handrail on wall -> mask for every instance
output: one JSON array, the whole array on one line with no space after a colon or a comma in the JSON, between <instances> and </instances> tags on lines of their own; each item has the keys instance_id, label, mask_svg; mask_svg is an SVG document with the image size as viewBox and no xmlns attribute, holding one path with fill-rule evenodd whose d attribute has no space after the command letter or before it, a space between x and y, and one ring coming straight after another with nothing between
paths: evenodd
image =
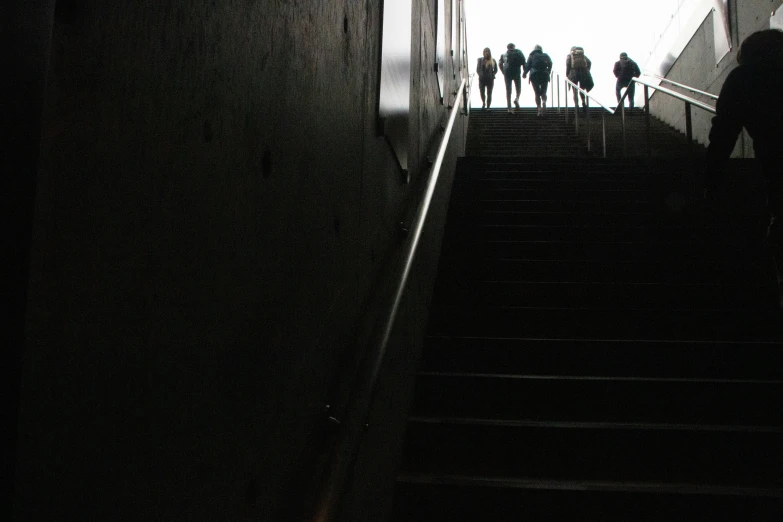
<instances>
[{"instance_id":1,"label":"handrail on wall","mask_svg":"<svg viewBox=\"0 0 783 522\"><path fill-rule=\"evenodd\" d=\"M646 125L648 156L652 156L650 112L649 107L649 101L650 97L649 90L651 88L679 100L683 101L685 105L686 133L689 154L693 152L693 140L691 106L695 106L713 114L717 113L714 107L690 97L645 80L638 78L633 78L632 81L644 86L644 108L646 119ZM623 120L623 153L626 154L625 119L625 111L624 102L628 93L627 88L617 105L620 106ZM677 84L684 88L693 90L688 86Z\"/></svg>"},{"instance_id":2,"label":"handrail on wall","mask_svg":"<svg viewBox=\"0 0 783 522\"><path fill-rule=\"evenodd\" d=\"M409 236L410 240L404 247L401 260L394 273L395 290L393 300L383 308L383 312L372 331L367 365L360 375L355 389L352 393L343 423L334 418L335 423L340 425L341 430L330 452L330 460L327 478L323 483L312 520L314 522L327 522L334 519L359 450L359 445L368 427L368 419L376 388L379 373L417 250L429 208L431 204L456 117L460 110L460 104L464 98L467 81L464 77L454 93L455 97L448 122L444 132L424 195L419 203L413 221L413 230Z\"/></svg>"},{"instance_id":3,"label":"handrail on wall","mask_svg":"<svg viewBox=\"0 0 783 522\"><path fill-rule=\"evenodd\" d=\"M587 91L582 89L580 85L571 81L565 77L565 89L566 93L565 100L565 120L568 124L568 92L569 88L574 89L576 93L581 93L585 96L587 112L587 151L591 152L590 112L589 114L590 101L591 99L599 106L605 110L601 111L602 127L603 157L606 157L606 136L605 113L615 114L614 110L604 104L594 96ZM557 76L557 80L551 83L558 83L558 113L560 105L560 74L553 71L551 73L552 79ZM579 133L579 119L578 102L575 112L575 131L578 136Z\"/></svg>"},{"instance_id":4,"label":"handrail on wall","mask_svg":"<svg viewBox=\"0 0 783 522\"><path fill-rule=\"evenodd\" d=\"M708 92L699 90L687 85L679 83L656 74L650 73L645 72L644 75L680 88L685 89L695 94L705 96L715 100L717 100L719 96Z\"/></svg>"}]
</instances>

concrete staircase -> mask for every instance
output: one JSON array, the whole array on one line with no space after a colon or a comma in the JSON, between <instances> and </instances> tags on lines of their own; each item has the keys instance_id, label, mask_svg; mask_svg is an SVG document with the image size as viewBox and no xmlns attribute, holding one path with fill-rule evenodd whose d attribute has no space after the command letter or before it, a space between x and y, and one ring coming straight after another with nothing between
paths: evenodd
<instances>
[{"instance_id":1,"label":"concrete staircase","mask_svg":"<svg viewBox=\"0 0 783 522\"><path fill-rule=\"evenodd\" d=\"M781 521L783 510L783 320L768 272L763 240L766 219L760 182L747 161L732 163L722 200L711 210L699 203L693 163L671 158L673 142L684 153L684 138L658 124L654 149L667 151L654 159L591 159L558 117L537 118L533 110L514 115L494 110L472 112L467 156L458 164L437 283L396 492L394 521L452 521Z\"/></svg>"},{"instance_id":2,"label":"concrete staircase","mask_svg":"<svg viewBox=\"0 0 783 522\"><path fill-rule=\"evenodd\" d=\"M599 157L603 155L602 118L605 124L607 147L607 157L623 157L622 117L619 111L613 115L601 109L592 108L586 113L579 109L579 134L576 133L575 110L571 106L567 123L565 117L566 108L548 108L544 117L536 117L536 108L520 108L513 114L506 113L506 109L472 110L470 114L470 128L467 143L467 156L571 157ZM678 159L683 157L688 148L685 136L652 116L650 128L652 151L652 157ZM626 110L626 154L632 157L646 157L648 153L646 119L642 109ZM696 144L693 153L697 158L704 155L704 147ZM590 121L591 152L587 152L588 116Z\"/></svg>"}]
</instances>

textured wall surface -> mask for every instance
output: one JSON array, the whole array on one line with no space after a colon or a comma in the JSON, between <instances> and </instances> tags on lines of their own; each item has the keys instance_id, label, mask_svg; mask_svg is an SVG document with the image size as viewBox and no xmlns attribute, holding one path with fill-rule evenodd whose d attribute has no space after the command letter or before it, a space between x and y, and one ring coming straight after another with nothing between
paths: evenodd
<instances>
[{"instance_id":1,"label":"textured wall surface","mask_svg":"<svg viewBox=\"0 0 783 522\"><path fill-rule=\"evenodd\" d=\"M401 245L396 223L406 220L420 195L448 108L441 105L431 61L436 53L429 1L414 0L410 184L405 184L388 143L376 133L380 7L375 1L183 0L162 3L77 1L56 19L45 108L33 237L25 367L21 403L17 515L24 520L83 519L274 519L304 495L325 431L324 405L339 399L349 385L352 364L363 347L362 330L385 272ZM417 264L411 310L401 316L397 347L420 345L440 238L436 222ZM444 171L451 173L463 142L468 118L459 117ZM442 221L449 187L440 192L435 216ZM414 352L402 365L412 370Z\"/></svg>"},{"instance_id":2,"label":"textured wall surface","mask_svg":"<svg viewBox=\"0 0 783 522\"><path fill-rule=\"evenodd\" d=\"M730 3L732 39L732 50L716 66L714 58L713 15L708 15L669 72L666 78L718 95L727 75L736 67L736 58L739 45L747 36L759 30L768 29L770 13L782 5L780 0L743 0ZM652 113L685 133L685 120L684 103L662 94L653 94L650 104ZM692 121L694 140L708 145L712 114L697 108L692 108ZM742 136L738 142L733 156L753 157L752 141L744 130ZM706 97L692 96L713 106L715 102Z\"/></svg>"}]
</instances>

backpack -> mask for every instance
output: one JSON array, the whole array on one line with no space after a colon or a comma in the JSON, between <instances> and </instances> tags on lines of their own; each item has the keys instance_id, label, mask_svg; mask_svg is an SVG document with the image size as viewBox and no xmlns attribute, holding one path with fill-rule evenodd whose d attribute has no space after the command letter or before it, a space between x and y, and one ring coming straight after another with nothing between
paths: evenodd
<instances>
[{"instance_id":1,"label":"backpack","mask_svg":"<svg viewBox=\"0 0 783 522\"><path fill-rule=\"evenodd\" d=\"M587 62L586 58L584 54L584 49L580 47L576 47L570 54L571 60L571 67L579 69L580 68L587 69Z\"/></svg>"},{"instance_id":2,"label":"backpack","mask_svg":"<svg viewBox=\"0 0 783 522\"><path fill-rule=\"evenodd\" d=\"M551 71L552 64L552 60L547 54L541 53L531 54L532 59L530 60L534 63L529 64L529 69L547 73Z\"/></svg>"},{"instance_id":3,"label":"backpack","mask_svg":"<svg viewBox=\"0 0 783 522\"><path fill-rule=\"evenodd\" d=\"M523 65L521 52L517 49L512 49L507 52L507 59L506 61L507 67L514 68L518 68Z\"/></svg>"}]
</instances>

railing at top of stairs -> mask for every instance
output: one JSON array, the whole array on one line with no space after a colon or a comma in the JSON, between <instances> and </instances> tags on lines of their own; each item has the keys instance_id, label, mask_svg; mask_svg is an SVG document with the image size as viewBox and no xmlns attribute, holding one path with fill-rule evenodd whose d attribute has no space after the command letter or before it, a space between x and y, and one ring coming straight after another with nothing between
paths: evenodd
<instances>
[{"instance_id":1,"label":"railing at top of stairs","mask_svg":"<svg viewBox=\"0 0 783 522\"><path fill-rule=\"evenodd\" d=\"M646 120L647 146L648 156L652 156L651 131L649 101L650 97L649 89L653 89L684 102L688 154L692 156L693 150L692 113L691 108L694 106L714 114L716 113L716 108L693 98L656 84L648 79L633 78L632 81L636 83L644 86L644 108ZM625 156L626 150L625 115L624 102L628 94L627 88L618 103L621 108L623 123L623 153ZM666 82L695 93L705 95L717 99L715 95L698 90L689 86L668 80ZM663 81L660 77L652 76L659 81Z\"/></svg>"},{"instance_id":2,"label":"railing at top of stairs","mask_svg":"<svg viewBox=\"0 0 783 522\"><path fill-rule=\"evenodd\" d=\"M693 98L661 86L648 79L633 78L632 81L644 87L644 107L648 157L652 156L651 125L649 103L650 96L649 89L653 89L684 102L685 106L686 134L689 155L693 153L693 139L691 107L696 107L714 114L716 113L715 107ZM564 77L564 87L567 94L571 88L584 95L587 111L587 124L588 132L587 143L588 153L591 149L590 116L589 108L591 99L603 109L602 114L603 157L606 157L606 142L605 113L615 114L618 108L621 112L622 124L623 156L627 156L625 101L628 95L628 89L625 89L615 109L613 109L602 103L595 97L570 80ZM667 83L690 92L717 100L719 96L659 76L645 73L645 75L661 83ZM557 85L557 109L559 114L561 108L560 95L560 74L551 71L552 98L554 98L554 86ZM577 105L575 112L575 131L579 135L579 113ZM565 98L565 119L568 123L568 94Z\"/></svg>"},{"instance_id":3,"label":"railing at top of stairs","mask_svg":"<svg viewBox=\"0 0 783 522\"><path fill-rule=\"evenodd\" d=\"M587 150L591 153L592 146L591 133L590 131L591 121L589 109L591 99L602 109L601 113L602 133L602 152L604 159L606 156L606 129L605 116L606 112L614 115L615 111L582 88L580 84L573 82L564 77L564 82L566 94L565 99L565 120L568 124L568 93L570 89L574 90L577 101L579 92L585 97L585 102L587 126ZM558 112L560 112L560 73L551 72L553 90L554 92L554 84L557 84L557 88ZM578 101L575 108L575 131L578 136L579 133L579 120Z\"/></svg>"}]
</instances>

